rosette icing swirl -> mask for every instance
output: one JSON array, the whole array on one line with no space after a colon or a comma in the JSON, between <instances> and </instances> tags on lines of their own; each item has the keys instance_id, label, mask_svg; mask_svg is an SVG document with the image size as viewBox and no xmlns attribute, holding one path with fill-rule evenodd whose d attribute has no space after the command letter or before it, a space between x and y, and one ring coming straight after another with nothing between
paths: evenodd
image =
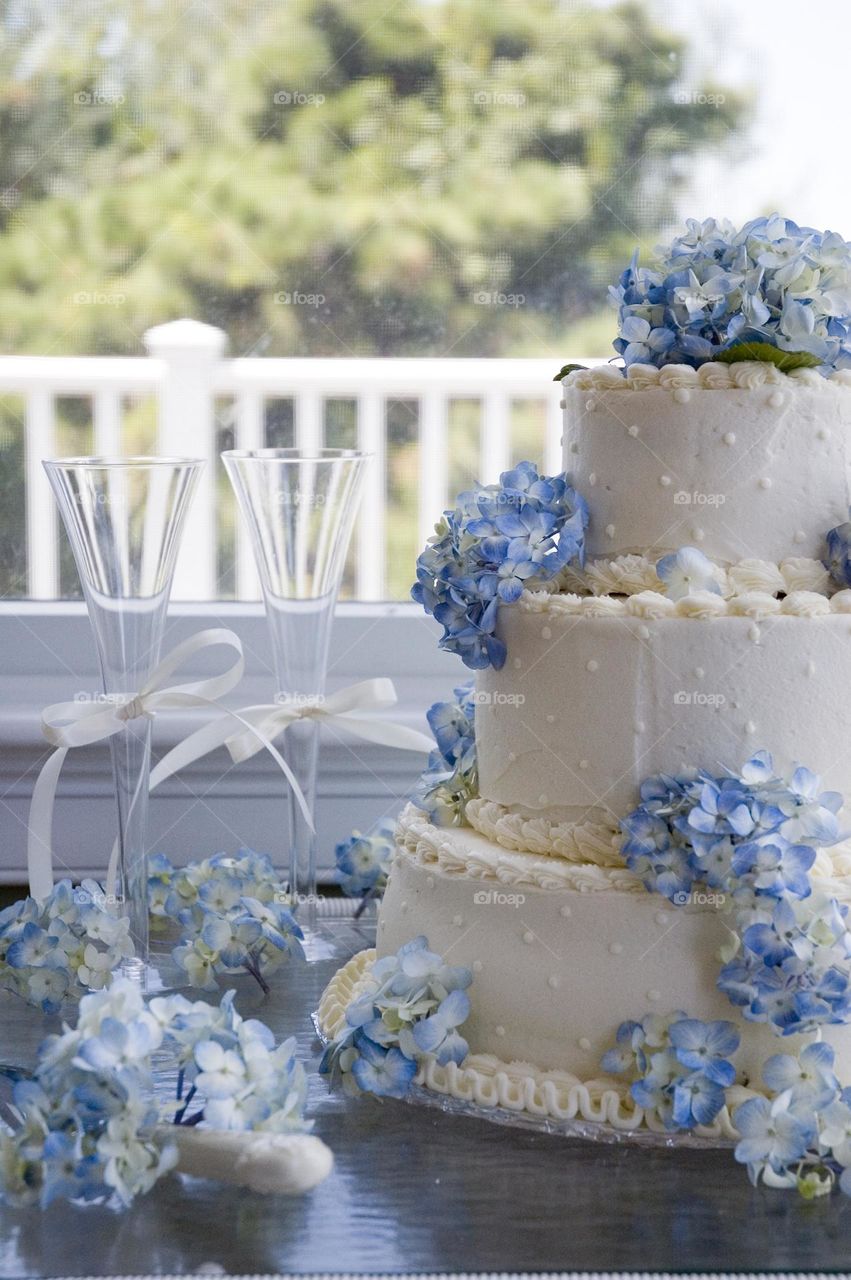
<instances>
[{"instance_id":1,"label":"rosette icing swirl","mask_svg":"<svg viewBox=\"0 0 851 1280\"><path fill-rule=\"evenodd\" d=\"M673 364L665 366L659 370L659 376L658 381L660 386L668 390L685 389L691 389L699 386L698 371L689 366Z\"/></svg>"},{"instance_id":2,"label":"rosette icing swirl","mask_svg":"<svg viewBox=\"0 0 851 1280\"><path fill-rule=\"evenodd\" d=\"M831 581L828 571L820 561L801 557L784 559L779 568L783 576L786 592L790 593L799 591L814 592L827 596L831 589Z\"/></svg>"},{"instance_id":3,"label":"rosette icing swirl","mask_svg":"<svg viewBox=\"0 0 851 1280\"><path fill-rule=\"evenodd\" d=\"M773 616L779 613L781 609L781 601L774 596L764 592L752 591L734 597L727 602L729 615L748 617L759 620Z\"/></svg>"},{"instance_id":4,"label":"rosette icing swirl","mask_svg":"<svg viewBox=\"0 0 851 1280\"><path fill-rule=\"evenodd\" d=\"M831 612L831 603L825 596L809 591L797 591L789 594L782 601L782 613L811 618L822 616Z\"/></svg>"},{"instance_id":5,"label":"rosette icing swirl","mask_svg":"<svg viewBox=\"0 0 851 1280\"><path fill-rule=\"evenodd\" d=\"M677 602L676 609L678 616L702 619L714 618L728 613L728 604L720 595L707 591L696 591Z\"/></svg>"},{"instance_id":6,"label":"rosette icing swirl","mask_svg":"<svg viewBox=\"0 0 851 1280\"><path fill-rule=\"evenodd\" d=\"M630 615L650 619L659 619L673 616L677 608L676 603L666 596L657 591L644 591L630 597L627 602L627 610Z\"/></svg>"},{"instance_id":7,"label":"rosette icing swirl","mask_svg":"<svg viewBox=\"0 0 851 1280\"><path fill-rule=\"evenodd\" d=\"M831 600L831 611L837 613L851 613L851 590L845 589L836 593Z\"/></svg>"},{"instance_id":8,"label":"rosette icing swirl","mask_svg":"<svg viewBox=\"0 0 851 1280\"><path fill-rule=\"evenodd\" d=\"M751 592L757 592L774 594L787 591L785 579L779 566L761 559L751 558L729 568L728 573L729 584L734 594L745 594Z\"/></svg>"},{"instance_id":9,"label":"rosette icing swirl","mask_svg":"<svg viewBox=\"0 0 851 1280\"><path fill-rule=\"evenodd\" d=\"M587 597L582 602L582 614L589 617L599 617L618 616L626 613L626 603L624 599L612 596L603 595Z\"/></svg>"},{"instance_id":10,"label":"rosette icing swirl","mask_svg":"<svg viewBox=\"0 0 851 1280\"><path fill-rule=\"evenodd\" d=\"M610 560L596 560L587 565L584 574L588 586L594 594L624 594L631 595L645 590L659 591L662 585L656 572L655 563L645 556L639 555L623 555Z\"/></svg>"}]
</instances>

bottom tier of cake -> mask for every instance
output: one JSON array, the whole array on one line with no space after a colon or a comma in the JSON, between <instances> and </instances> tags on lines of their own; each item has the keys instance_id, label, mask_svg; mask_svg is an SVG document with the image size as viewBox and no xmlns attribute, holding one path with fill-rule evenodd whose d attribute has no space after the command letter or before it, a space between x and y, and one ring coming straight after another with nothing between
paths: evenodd
<instances>
[{"instance_id":1,"label":"bottom tier of cake","mask_svg":"<svg viewBox=\"0 0 851 1280\"><path fill-rule=\"evenodd\" d=\"M425 1064L420 1083L483 1105L513 1107L563 1120L577 1115L627 1130L648 1123L620 1081L604 1076L599 1063L622 1022L679 1010L701 1020L727 1019L736 1023L742 1040L736 1059L742 1099L761 1088L760 1065L774 1052L797 1052L807 1041L797 1036L778 1038L768 1026L744 1020L716 986L720 950L730 937L721 903L709 893L676 907L649 893L625 867L607 867L508 851L468 828L437 829L412 807L399 819L397 851L379 917L377 955L390 955L416 935L425 935L430 947L451 963L472 969L471 1012L463 1030L472 1051L462 1067ZM339 1030L345 1005L368 978L367 952L341 971L326 993L319 1013L326 1035ZM828 1028L824 1037L835 1047L837 1073L844 1083L851 1081L851 1026ZM707 1132L731 1137L734 1132L726 1109Z\"/></svg>"}]
</instances>

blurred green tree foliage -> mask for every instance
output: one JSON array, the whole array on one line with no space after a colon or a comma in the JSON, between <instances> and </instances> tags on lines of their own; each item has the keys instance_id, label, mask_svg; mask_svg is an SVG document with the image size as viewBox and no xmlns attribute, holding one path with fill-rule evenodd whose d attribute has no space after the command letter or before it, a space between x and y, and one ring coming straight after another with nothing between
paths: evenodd
<instances>
[{"instance_id":1,"label":"blurred green tree foliage","mask_svg":"<svg viewBox=\"0 0 851 1280\"><path fill-rule=\"evenodd\" d=\"M401 354L498 355L538 349L604 306L604 291L640 237L652 242L672 212L676 192L703 148L722 145L740 123L747 104L719 86L688 84L681 40L652 21L649 5L518 0L205 0L4 0L0 19L0 350L45 353L134 353L147 326L185 314L223 326L235 352L326 355Z\"/></svg>"}]
</instances>

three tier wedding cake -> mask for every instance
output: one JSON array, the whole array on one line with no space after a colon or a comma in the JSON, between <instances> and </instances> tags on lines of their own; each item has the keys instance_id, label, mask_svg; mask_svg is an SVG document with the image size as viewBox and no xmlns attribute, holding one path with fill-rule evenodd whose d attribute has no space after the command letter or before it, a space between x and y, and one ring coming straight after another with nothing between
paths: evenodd
<instances>
[{"instance_id":1,"label":"three tier wedding cake","mask_svg":"<svg viewBox=\"0 0 851 1280\"><path fill-rule=\"evenodd\" d=\"M544 478L528 463L458 500L419 560L416 597L444 628L441 643L476 671L475 684L429 712L438 746L419 794L399 818L396 853L379 917L376 955L364 951L340 971L324 995L319 1019L332 1044L328 1062L375 1092L402 1092L411 1082L486 1107L511 1108L556 1121L578 1118L615 1128L736 1139L753 1175L786 1182L810 1168L844 1168L840 1139L825 1147L826 1113L849 1141L851 1111L840 1087L851 1082L851 940L846 925L851 873L841 797L851 797L851 530L851 246L775 216L735 229L722 222L691 223L649 269L633 261L611 292L619 314L618 363L568 368L563 377L563 475ZM778 1155L776 1134L791 1127L798 1137Z\"/></svg>"}]
</instances>

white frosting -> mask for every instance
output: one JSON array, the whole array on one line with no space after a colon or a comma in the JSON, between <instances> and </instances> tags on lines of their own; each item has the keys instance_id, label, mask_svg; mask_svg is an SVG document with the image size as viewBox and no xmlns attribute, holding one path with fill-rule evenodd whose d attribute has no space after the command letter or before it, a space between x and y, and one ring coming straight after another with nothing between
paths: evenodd
<instances>
[{"instance_id":1,"label":"white frosting","mask_svg":"<svg viewBox=\"0 0 851 1280\"><path fill-rule=\"evenodd\" d=\"M695 369L685 365L670 364L661 368L652 365L634 364L627 369L608 364L572 371L562 381L565 389L571 388L586 391L611 390L624 391L654 387L720 390L751 389L767 385L792 389L802 384L818 389L830 385L851 386L851 370L834 370L827 379L812 369L800 369L785 373L770 363L759 361L733 363L708 362Z\"/></svg>"},{"instance_id":2,"label":"white frosting","mask_svg":"<svg viewBox=\"0 0 851 1280\"><path fill-rule=\"evenodd\" d=\"M789 593L779 600L772 592L755 586L725 597L710 591L697 591L676 601L659 591L645 590L626 596L585 596L574 593L555 593L544 591L525 591L516 605L524 613L594 618L606 617L687 618L708 619L759 615L767 617L780 613L792 617L810 618L849 612L849 592L839 592L830 597L817 590L787 589Z\"/></svg>"},{"instance_id":3,"label":"white frosting","mask_svg":"<svg viewBox=\"0 0 851 1280\"><path fill-rule=\"evenodd\" d=\"M754 557L778 564L794 548L799 555L818 560L823 555L825 530L846 521L851 491L851 397L848 378L824 378L811 369L784 374L769 364L744 362L736 365L706 364L697 369L674 365L661 369L632 366L626 375L612 367L576 372L564 379L564 467L590 506L588 548L591 556L614 556L652 549L659 554L688 544L697 545L712 559L731 564Z\"/></svg>"},{"instance_id":4,"label":"white frosting","mask_svg":"<svg viewBox=\"0 0 851 1280\"><path fill-rule=\"evenodd\" d=\"M533 1063L539 1072L564 1071L584 1082L600 1080L599 1059L613 1042L618 1024L653 1010L664 1014L681 1008L698 1018L735 1021L742 1041L736 1060L742 1085L759 1080L760 1063L773 1052L793 1052L807 1041L802 1037L777 1038L768 1026L745 1021L717 988L718 951L730 938L724 915L713 901L676 907L645 891L627 891L614 880L614 869L587 867L594 876L605 875L609 882L604 892L584 892L568 878L549 879L544 887L536 883L540 861L531 855L509 854L468 829L436 830L417 811L407 810L400 820L398 849L379 916L378 954L391 954L416 934L424 933L433 949L474 970L470 1016L463 1030L474 1055L493 1055L505 1063ZM837 1048L839 1078L851 1079L851 1027L830 1028L823 1034ZM527 860L531 869L506 883L503 872L507 855L515 868Z\"/></svg>"},{"instance_id":5,"label":"white frosting","mask_svg":"<svg viewBox=\"0 0 851 1280\"><path fill-rule=\"evenodd\" d=\"M594 1124L605 1124L624 1133L644 1128L661 1134L665 1129L652 1114L647 1114L631 1098L624 1082L603 1076L583 1080L567 1071L542 1071L529 1062L506 1062L492 1054L469 1054L461 1066L452 1062L441 1068L433 1057L424 1058L414 1084L483 1108L497 1107L563 1122L580 1118ZM358 953L339 970L327 987L319 1006L319 1023L324 1035L331 1039L343 1029L347 1004L365 991L376 952L370 949ZM711 1126L694 1129L697 1136L724 1140L736 1137L726 1106ZM756 1094L754 1090L734 1085L731 1095L732 1108Z\"/></svg>"},{"instance_id":6,"label":"white frosting","mask_svg":"<svg viewBox=\"0 0 851 1280\"><path fill-rule=\"evenodd\" d=\"M564 597L529 596L500 612L499 631L510 657L503 670L478 672L477 687L486 696L476 710L481 798L530 818L543 817L551 823L612 823L635 806L640 781L651 774L724 764L734 768L760 747L770 748L780 770L800 761L822 774L824 785L851 797L851 753L847 750L851 711L851 682L837 677L851 653L851 624L845 592L829 599L816 593L796 592L780 602L782 614L769 616L771 598L745 600L748 616L727 616L731 602L702 595L676 603L654 593L640 593L624 601L625 612L617 617L583 617L580 597L563 610ZM702 625L700 619L713 609L725 613Z\"/></svg>"},{"instance_id":7,"label":"white frosting","mask_svg":"<svg viewBox=\"0 0 851 1280\"><path fill-rule=\"evenodd\" d=\"M613 821L571 823L550 822L547 818L507 809L500 805L480 798L467 802L466 815L472 827L492 841L506 849L534 854L553 855L572 861L608 866L618 866L624 864L620 852L620 834Z\"/></svg>"},{"instance_id":8,"label":"white frosting","mask_svg":"<svg viewBox=\"0 0 851 1280\"><path fill-rule=\"evenodd\" d=\"M460 843L452 836L458 829L438 828L429 823L425 815L410 804L402 813L397 828L397 843L423 865L433 866L449 877L460 876L476 880L494 880L504 887L514 889L563 890L569 888L580 894L607 892L613 889L630 894L646 894L643 884L626 867L617 850L614 828L608 832L607 853L591 862L581 862L560 856L552 857L553 848L542 849L543 860L533 853L507 849L467 828ZM601 823L596 829L601 834L598 848L601 852L605 839ZM584 824L584 831L590 830L590 824Z\"/></svg>"},{"instance_id":9,"label":"white frosting","mask_svg":"<svg viewBox=\"0 0 851 1280\"><path fill-rule=\"evenodd\" d=\"M791 557L778 564L754 558L746 559L730 566L716 566L716 579L725 599L755 591L774 595L806 590L830 596L836 589L822 561L804 557ZM655 572L659 556L629 554L608 559L604 558L589 561L583 571L572 567L562 573L560 584L565 591L583 594L587 591L597 596L624 595L630 596L648 591L664 594L664 586Z\"/></svg>"}]
</instances>

